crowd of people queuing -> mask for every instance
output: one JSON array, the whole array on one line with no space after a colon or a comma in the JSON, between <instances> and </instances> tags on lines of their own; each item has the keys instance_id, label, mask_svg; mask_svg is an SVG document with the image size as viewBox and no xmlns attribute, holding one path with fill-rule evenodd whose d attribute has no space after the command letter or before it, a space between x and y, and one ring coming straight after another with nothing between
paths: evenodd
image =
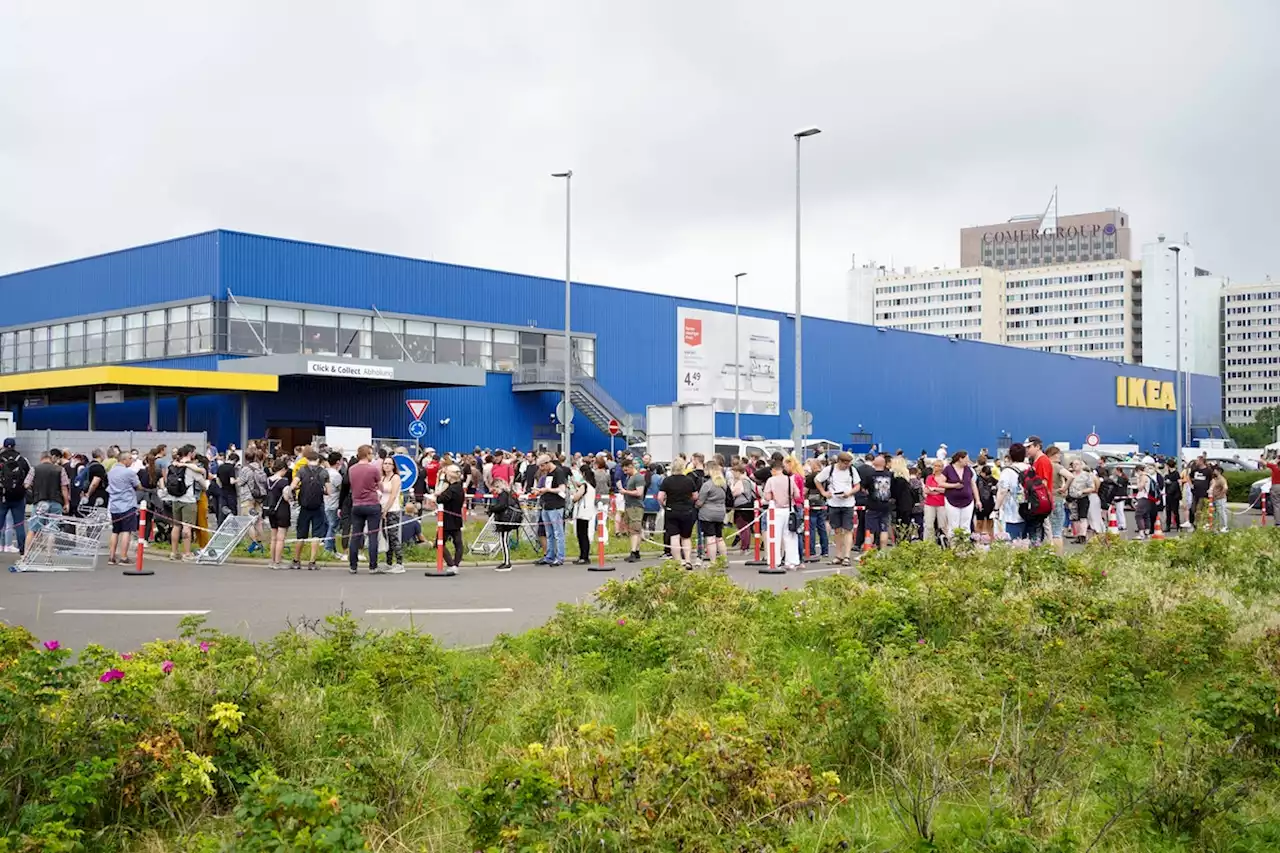
<instances>
[{"instance_id":1,"label":"crowd of people queuing","mask_svg":"<svg viewBox=\"0 0 1280 853\"><path fill-rule=\"evenodd\" d=\"M405 490L393 456L409 454L407 448L362 446L352 455L323 446L283 449L252 441L244 450L158 446L145 453L113 447L84 455L49 449L33 466L5 439L0 466L5 551L25 551L42 518L106 508L112 520L109 562L127 562L142 500L151 508L142 536L168 540L171 560L188 560L227 515L252 516L248 549L266 551L269 568L294 569L316 569L319 549L346 555L353 574L364 549L370 572L404 573L404 545L434 542L424 536L421 514L440 510L445 564L456 568L464 554L463 532L469 504L478 498L495 524L502 553L498 571L511 570L511 537L532 517L544 565L564 565L569 535L577 536L577 564L589 563L596 518L605 505L616 534L629 542L628 562L639 561L643 539L661 536L664 552L691 569L706 561L726 561L731 547L745 553L751 546L754 526L767 527L769 517L756 508L774 506L783 567L799 568L804 535L812 555L847 567L861 550L911 538L946 543L957 534L1050 544L1061 553L1067 541L1107 532L1107 509L1115 506L1120 527L1131 504L1139 536L1151 535L1162 512L1166 530L1193 526L1200 507L1210 504L1225 527L1227 483L1221 469L1201 457L1179 470L1173 460L1143 457L1130 466L1087 465L1080 455L1067 462L1061 449L1030 436L995 459L984 449L972 460L966 451L925 453L909 461L901 450L856 457L848 452L804 460L779 453L766 457L680 456L667 465L628 451L590 456L494 450L454 455L422 450L413 486ZM1280 496L1280 465L1271 462L1273 492Z\"/></svg>"}]
</instances>

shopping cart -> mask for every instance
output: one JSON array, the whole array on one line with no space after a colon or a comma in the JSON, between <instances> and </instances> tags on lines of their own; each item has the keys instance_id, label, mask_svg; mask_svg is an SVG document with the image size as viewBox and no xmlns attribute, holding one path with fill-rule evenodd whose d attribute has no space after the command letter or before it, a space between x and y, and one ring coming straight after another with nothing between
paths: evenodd
<instances>
[{"instance_id":1,"label":"shopping cart","mask_svg":"<svg viewBox=\"0 0 1280 853\"><path fill-rule=\"evenodd\" d=\"M111 521L107 510L98 508L81 517L56 515L37 511L28 521L29 528L37 531L25 553L10 569L15 572L40 571L50 572L65 571L93 571L110 533Z\"/></svg>"}]
</instances>

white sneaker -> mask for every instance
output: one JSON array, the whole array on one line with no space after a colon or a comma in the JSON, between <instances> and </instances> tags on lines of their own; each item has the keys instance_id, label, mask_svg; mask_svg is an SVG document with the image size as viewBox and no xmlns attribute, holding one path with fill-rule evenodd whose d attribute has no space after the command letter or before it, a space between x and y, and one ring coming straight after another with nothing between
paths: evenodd
<instances>
[{"instance_id":1,"label":"white sneaker","mask_svg":"<svg viewBox=\"0 0 1280 853\"><path fill-rule=\"evenodd\" d=\"M386 570L388 574L402 574L406 571L404 565L398 564Z\"/></svg>"}]
</instances>

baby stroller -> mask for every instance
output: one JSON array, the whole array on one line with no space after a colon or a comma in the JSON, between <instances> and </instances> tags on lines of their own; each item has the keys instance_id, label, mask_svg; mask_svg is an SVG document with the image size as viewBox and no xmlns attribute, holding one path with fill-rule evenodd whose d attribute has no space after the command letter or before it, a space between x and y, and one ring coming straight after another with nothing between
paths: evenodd
<instances>
[{"instance_id":1,"label":"baby stroller","mask_svg":"<svg viewBox=\"0 0 1280 853\"><path fill-rule=\"evenodd\" d=\"M167 543L171 541L171 535L173 528L171 504L157 501L153 512L148 508L148 525L153 529L152 541Z\"/></svg>"}]
</instances>

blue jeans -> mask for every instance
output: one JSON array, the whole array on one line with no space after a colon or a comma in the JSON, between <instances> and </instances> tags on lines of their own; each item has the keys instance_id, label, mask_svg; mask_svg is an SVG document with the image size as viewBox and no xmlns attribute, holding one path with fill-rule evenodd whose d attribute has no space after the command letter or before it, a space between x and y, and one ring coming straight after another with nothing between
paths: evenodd
<instances>
[{"instance_id":1,"label":"blue jeans","mask_svg":"<svg viewBox=\"0 0 1280 853\"><path fill-rule=\"evenodd\" d=\"M11 519L12 525L12 532L20 553L25 553L25 516L26 506L25 497L20 497L13 501L6 500L0 503L0 531ZM0 544L8 544L8 536L6 532L4 539Z\"/></svg>"},{"instance_id":2,"label":"blue jeans","mask_svg":"<svg viewBox=\"0 0 1280 853\"><path fill-rule=\"evenodd\" d=\"M565 542L564 509L543 509L540 513L541 520L545 530L547 541L547 551L545 558L547 562L563 563L565 559Z\"/></svg>"},{"instance_id":3,"label":"blue jeans","mask_svg":"<svg viewBox=\"0 0 1280 853\"><path fill-rule=\"evenodd\" d=\"M810 509L811 542L810 549L812 553L825 557L829 555L829 540L827 524L827 514L826 507Z\"/></svg>"},{"instance_id":4,"label":"blue jeans","mask_svg":"<svg viewBox=\"0 0 1280 853\"><path fill-rule=\"evenodd\" d=\"M1011 541L1016 541L1027 537L1027 526L1025 521L1011 522L1005 521L1004 524L1005 531ZM1041 530L1043 529L1041 524Z\"/></svg>"},{"instance_id":5,"label":"blue jeans","mask_svg":"<svg viewBox=\"0 0 1280 853\"><path fill-rule=\"evenodd\" d=\"M327 527L327 532L324 538L323 547L327 550L332 551L336 551L336 535L339 529L338 509L325 509L324 511Z\"/></svg>"}]
</instances>

